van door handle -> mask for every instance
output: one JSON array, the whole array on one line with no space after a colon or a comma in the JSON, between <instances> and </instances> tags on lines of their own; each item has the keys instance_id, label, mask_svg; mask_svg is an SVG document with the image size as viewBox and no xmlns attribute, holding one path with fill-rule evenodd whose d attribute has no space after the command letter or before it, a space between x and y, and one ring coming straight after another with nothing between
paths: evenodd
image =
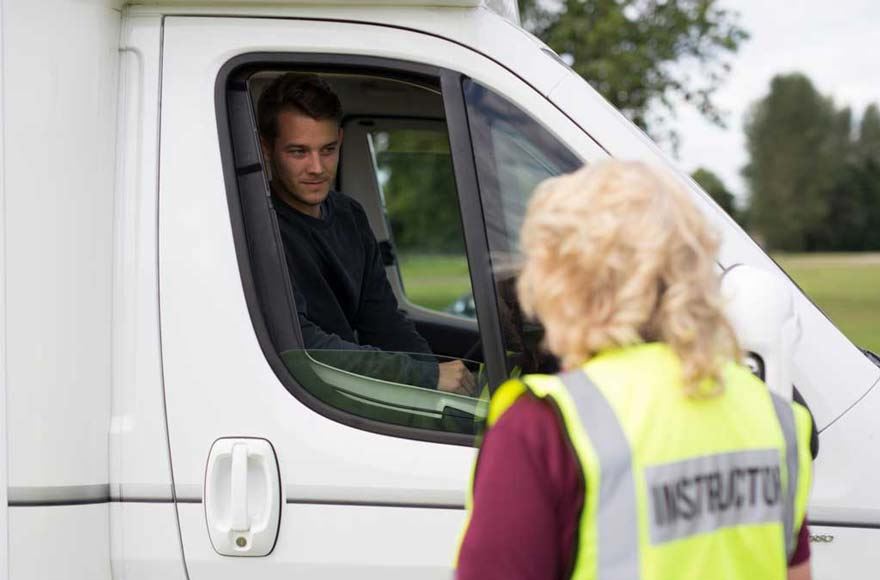
<instances>
[{"instance_id":1,"label":"van door handle","mask_svg":"<svg viewBox=\"0 0 880 580\"><path fill-rule=\"evenodd\" d=\"M231 530L243 532L248 531L250 527L248 512L248 451L247 444L239 442L233 444L232 451L231 478L231 495L230 499L232 514Z\"/></svg>"},{"instance_id":2,"label":"van door handle","mask_svg":"<svg viewBox=\"0 0 880 580\"><path fill-rule=\"evenodd\" d=\"M209 454L203 496L210 539L213 547L219 554L230 556L264 556L271 553L277 538L280 523L281 501L281 485L276 454L268 440L257 438L221 438L214 442Z\"/></svg>"}]
</instances>

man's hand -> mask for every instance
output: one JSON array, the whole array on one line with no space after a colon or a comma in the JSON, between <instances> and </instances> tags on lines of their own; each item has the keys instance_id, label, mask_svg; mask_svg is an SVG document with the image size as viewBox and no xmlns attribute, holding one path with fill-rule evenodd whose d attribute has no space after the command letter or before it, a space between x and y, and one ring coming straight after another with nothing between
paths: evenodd
<instances>
[{"instance_id":1,"label":"man's hand","mask_svg":"<svg viewBox=\"0 0 880 580\"><path fill-rule=\"evenodd\" d=\"M462 361L457 360L438 364L438 383L437 388L441 391L455 393L469 396L473 396L476 390L476 381L473 375L465 366Z\"/></svg>"}]
</instances>

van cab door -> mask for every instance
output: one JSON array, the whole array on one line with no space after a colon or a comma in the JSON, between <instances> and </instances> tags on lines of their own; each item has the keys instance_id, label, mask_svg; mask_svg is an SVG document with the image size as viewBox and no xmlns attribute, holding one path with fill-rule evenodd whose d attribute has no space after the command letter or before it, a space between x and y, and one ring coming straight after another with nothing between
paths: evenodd
<instances>
[{"instance_id":1,"label":"van cab door","mask_svg":"<svg viewBox=\"0 0 880 580\"><path fill-rule=\"evenodd\" d=\"M194 580L225 578L447 578L465 515L464 498L474 454L474 436L485 413L485 398L446 395L430 388L356 374L303 348L284 264L259 152L254 117L256 95L269 77L287 70L318 72L339 88L362 87L348 107L361 107L372 91L399 85L439 113L411 123L442 123L449 144L431 146L432 160L450 159L466 271L473 291L475 318L450 321L448 332L474 333L479 343L468 366L482 386L496 385L509 372L489 249L498 230L485 192L516 179L526 184L606 155L593 141L538 92L499 64L460 44L399 27L322 20L166 17L163 44L160 197L160 291L163 370L175 495L188 574ZM362 143L343 144L343 163L360 163L365 183L341 183L355 198L371 191L369 145L380 145L381 135L361 130ZM496 175L478 165L488 154L474 152L490 144L516 174ZM494 114L488 106L508 107L513 117L499 110L491 130L481 136L474 116ZM442 336L445 316L427 314L421 319ZM389 179L386 171L373 171L372 180ZM388 105L383 95L375 98L376 107ZM523 204L519 198L496 203ZM360 148L367 157L350 156Z\"/></svg>"}]
</instances>

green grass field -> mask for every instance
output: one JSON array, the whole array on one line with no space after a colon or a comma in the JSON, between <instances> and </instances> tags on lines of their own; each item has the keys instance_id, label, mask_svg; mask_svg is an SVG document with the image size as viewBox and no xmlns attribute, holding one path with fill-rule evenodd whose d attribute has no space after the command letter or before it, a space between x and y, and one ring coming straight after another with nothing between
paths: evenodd
<instances>
[{"instance_id":1,"label":"green grass field","mask_svg":"<svg viewBox=\"0 0 880 580\"><path fill-rule=\"evenodd\" d=\"M443 310L461 296L471 292L469 273L466 258L462 256L412 255L402 255L400 259L400 269L406 294L409 299L416 304L437 310Z\"/></svg>"},{"instance_id":2,"label":"green grass field","mask_svg":"<svg viewBox=\"0 0 880 580\"><path fill-rule=\"evenodd\" d=\"M773 256L777 261L809 296L854 343L861 347L880 353L880 253L862 254L782 254ZM414 303L441 311L462 295L471 292L466 260L462 257L415 255L401 257L401 270L407 295Z\"/></svg>"},{"instance_id":3,"label":"green grass field","mask_svg":"<svg viewBox=\"0 0 880 580\"><path fill-rule=\"evenodd\" d=\"M880 353L880 254L874 253L859 254L784 254L774 255L774 259L780 264L803 290L856 345Z\"/></svg>"}]
</instances>

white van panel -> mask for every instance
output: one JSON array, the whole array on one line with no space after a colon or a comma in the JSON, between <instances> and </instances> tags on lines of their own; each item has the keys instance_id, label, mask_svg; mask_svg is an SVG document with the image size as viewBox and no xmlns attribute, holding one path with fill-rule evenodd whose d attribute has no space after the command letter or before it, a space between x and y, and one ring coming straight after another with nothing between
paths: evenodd
<instances>
[{"instance_id":1,"label":"white van panel","mask_svg":"<svg viewBox=\"0 0 880 580\"><path fill-rule=\"evenodd\" d=\"M180 542L178 534L176 507L172 504L155 504L126 502L110 504L111 530L111 566L114 579L135 580L186 580L187 576L183 561Z\"/></svg>"},{"instance_id":2,"label":"white van panel","mask_svg":"<svg viewBox=\"0 0 880 580\"><path fill-rule=\"evenodd\" d=\"M6 236L5 211L0 216L0 283L0 334L0 578L8 578L8 500L7 496L8 474L7 441L7 398L6 347L7 342L6 283ZM0 69L0 208L5 208L6 191L5 182L5 142L6 138L4 113L5 89L4 80L5 74ZM0 68L5 59L5 24L3 3L0 1Z\"/></svg>"},{"instance_id":3,"label":"white van panel","mask_svg":"<svg viewBox=\"0 0 880 580\"><path fill-rule=\"evenodd\" d=\"M161 45L161 19L157 16L136 16L125 19L120 48L119 130L117 139L120 149L116 177L115 240L113 302L113 391L110 430L110 478L113 498L171 500L171 475L165 416L160 345L158 274L158 170L159 88Z\"/></svg>"},{"instance_id":4,"label":"white van panel","mask_svg":"<svg viewBox=\"0 0 880 580\"><path fill-rule=\"evenodd\" d=\"M7 115L4 120L6 273L6 361L9 468L9 485L13 487L105 484L107 480L107 431L110 409L112 248L115 114L120 13L111 2L27 1L4 2L4 104Z\"/></svg>"},{"instance_id":5,"label":"white van panel","mask_svg":"<svg viewBox=\"0 0 880 580\"><path fill-rule=\"evenodd\" d=\"M541 52L540 48L547 46L535 37L487 8L463 8L436 6L411 7L378 5L358 7L330 3L310 4L291 3L286 5L255 2L251 5L226 4L221 7L206 5L148 6L130 6L131 13L155 14L160 11L169 16L176 14L191 16L197 15L214 16L221 13L227 16L272 17L279 19L312 19L325 22L379 24L422 32L452 41L461 46L474 48L487 57L502 64L512 72L525 78L531 86L545 95L569 72L563 64ZM414 56L411 49L408 53L410 60Z\"/></svg>"},{"instance_id":6,"label":"white van panel","mask_svg":"<svg viewBox=\"0 0 880 580\"><path fill-rule=\"evenodd\" d=\"M79 578L93 580L110 580L111 576L109 547L110 539L107 523L109 519L109 504L44 507L9 507L10 536L9 541L9 578L16 580L49 580L71 578Z\"/></svg>"},{"instance_id":7,"label":"white van panel","mask_svg":"<svg viewBox=\"0 0 880 580\"><path fill-rule=\"evenodd\" d=\"M463 510L421 509L396 507L312 505L284 504L282 517L291 523L284 527L273 552L267 558L236 558L222 557L215 552L202 530L205 526L204 511L201 505L185 504L179 507L188 568L191 578L258 578L262 580L289 580L293 578L307 578L311 580L354 578L365 580L409 580L415 578L427 580L448 580L465 514ZM383 530L380 534L364 535L361 530Z\"/></svg>"},{"instance_id":8,"label":"white van panel","mask_svg":"<svg viewBox=\"0 0 880 580\"><path fill-rule=\"evenodd\" d=\"M880 551L876 550L880 542L880 529L832 528L820 526L810 526L812 576L813 580L846 579L865 579L876 578L880 565Z\"/></svg>"},{"instance_id":9,"label":"white van panel","mask_svg":"<svg viewBox=\"0 0 880 580\"><path fill-rule=\"evenodd\" d=\"M877 429L877 421L880 416L880 384L878 382L862 400L821 434L819 456L814 465L814 483L809 511L810 519L815 521L861 523L880 527L880 457L880 440Z\"/></svg>"},{"instance_id":10,"label":"white van panel","mask_svg":"<svg viewBox=\"0 0 880 580\"><path fill-rule=\"evenodd\" d=\"M873 577L880 568L880 553L876 548L880 539L880 469L880 442L877 431L877 419L880 415L880 383L878 383L855 406L820 434L820 454L814 465L814 483L807 512L810 523L812 558L814 565L814 577L818 580Z\"/></svg>"}]
</instances>

